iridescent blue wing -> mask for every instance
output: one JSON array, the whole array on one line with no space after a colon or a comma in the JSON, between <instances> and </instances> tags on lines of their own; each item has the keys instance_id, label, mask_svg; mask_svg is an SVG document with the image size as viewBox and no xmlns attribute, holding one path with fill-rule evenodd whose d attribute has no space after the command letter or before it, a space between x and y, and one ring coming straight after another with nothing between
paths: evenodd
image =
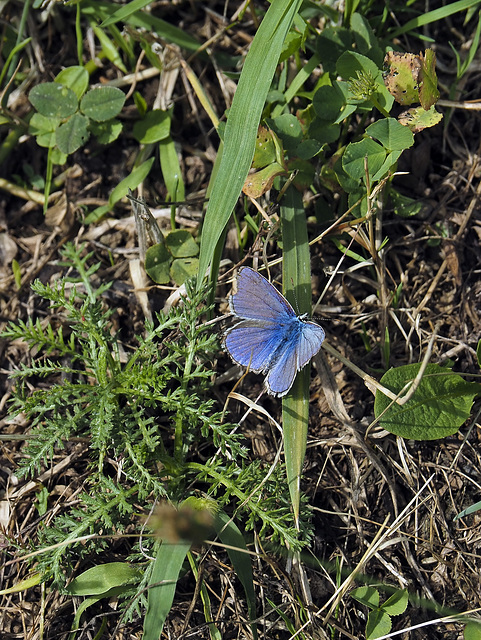
<instances>
[{"instance_id":1,"label":"iridescent blue wing","mask_svg":"<svg viewBox=\"0 0 481 640\"><path fill-rule=\"evenodd\" d=\"M243 319L282 323L286 322L297 317L292 307L288 302L267 279L249 267L242 267L239 271L237 279L237 291L229 300L232 313Z\"/></svg>"},{"instance_id":2,"label":"iridescent blue wing","mask_svg":"<svg viewBox=\"0 0 481 640\"><path fill-rule=\"evenodd\" d=\"M242 320L227 331L224 338L225 347L234 361L243 366L249 366L252 371L267 373L265 384L268 392L273 395L284 396L293 384L297 372L318 352L325 337L323 329L315 323L297 317L291 305L263 276L248 267L244 267L239 270L237 282L237 292L230 299L231 312Z\"/></svg>"},{"instance_id":3,"label":"iridescent blue wing","mask_svg":"<svg viewBox=\"0 0 481 640\"><path fill-rule=\"evenodd\" d=\"M320 349L325 336L324 330L314 322L306 322L296 317L298 324L296 328L278 350L269 366L269 371L265 381L266 388L271 395L284 396L290 389L299 370L303 368Z\"/></svg>"},{"instance_id":4,"label":"iridescent blue wing","mask_svg":"<svg viewBox=\"0 0 481 640\"><path fill-rule=\"evenodd\" d=\"M266 371L284 339L284 330L275 323L256 320L243 320L227 331L224 340L224 345L234 361L243 366L248 366L253 371L257 373Z\"/></svg>"}]
</instances>

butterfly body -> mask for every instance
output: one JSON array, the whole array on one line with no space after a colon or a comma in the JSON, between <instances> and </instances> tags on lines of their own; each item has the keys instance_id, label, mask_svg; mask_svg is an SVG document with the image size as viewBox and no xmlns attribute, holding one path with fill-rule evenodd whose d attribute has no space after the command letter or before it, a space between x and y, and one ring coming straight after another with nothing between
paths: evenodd
<instances>
[{"instance_id":1,"label":"butterfly body","mask_svg":"<svg viewBox=\"0 0 481 640\"><path fill-rule=\"evenodd\" d=\"M230 298L230 309L240 321L227 331L224 338L225 346L233 360L243 366L247 366L254 372L267 374L265 384L267 390L271 395L284 396L292 386L297 372L304 367L319 350L325 337L324 330L317 323L306 320L307 314L298 317L289 303L267 279L248 267L244 267L239 270L237 285L237 293Z\"/></svg>"}]
</instances>

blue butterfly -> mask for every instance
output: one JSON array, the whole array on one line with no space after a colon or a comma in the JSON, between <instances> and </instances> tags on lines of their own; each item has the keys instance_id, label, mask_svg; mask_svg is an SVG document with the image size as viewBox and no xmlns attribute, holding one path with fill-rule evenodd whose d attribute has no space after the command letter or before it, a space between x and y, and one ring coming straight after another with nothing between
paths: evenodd
<instances>
[{"instance_id":1,"label":"blue butterfly","mask_svg":"<svg viewBox=\"0 0 481 640\"><path fill-rule=\"evenodd\" d=\"M237 293L232 296L229 301L231 311L240 321L225 332L224 345L233 360L243 366L247 366L256 373L266 373L265 386L268 393L275 396L284 396L292 386L297 372L303 368L320 349L326 334L320 325L306 320L307 314L298 317L293 308L268 280L249 267L242 267L239 271L237 281Z\"/></svg>"}]
</instances>

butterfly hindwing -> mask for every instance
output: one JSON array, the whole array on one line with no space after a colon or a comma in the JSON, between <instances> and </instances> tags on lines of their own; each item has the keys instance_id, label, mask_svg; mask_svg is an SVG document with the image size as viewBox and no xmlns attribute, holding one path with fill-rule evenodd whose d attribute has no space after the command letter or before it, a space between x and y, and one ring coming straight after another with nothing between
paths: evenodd
<instances>
[{"instance_id":1,"label":"butterfly hindwing","mask_svg":"<svg viewBox=\"0 0 481 640\"><path fill-rule=\"evenodd\" d=\"M303 368L319 350L324 339L325 335L323 329L318 325L312 322L306 322L296 317L298 323L295 333L283 346L278 352L274 362L271 363L270 369L265 382L267 390L273 395L282 396L286 394L292 386L297 372Z\"/></svg>"}]
</instances>

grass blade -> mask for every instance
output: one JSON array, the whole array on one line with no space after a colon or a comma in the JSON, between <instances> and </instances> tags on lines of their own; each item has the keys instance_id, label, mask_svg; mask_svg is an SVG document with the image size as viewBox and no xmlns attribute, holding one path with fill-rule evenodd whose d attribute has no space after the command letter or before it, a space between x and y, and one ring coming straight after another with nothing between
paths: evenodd
<instances>
[{"instance_id":1,"label":"grass blade","mask_svg":"<svg viewBox=\"0 0 481 640\"><path fill-rule=\"evenodd\" d=\"M298 313L311 313L312 305L312 298L310 272L310 259L306 218L301 195L291 186L286 192L284 203L281 207L282 233L284 251L283 264L283 280L284 294L294 308L299 307ZM307 365L297 376L290 393L282 401L283 415L284 449L288 482L292 505L296 522L299 515L300 489L300 477L306 449L309 407L309 395L310 365Z\"/></svg>"},{"instance_id":2,"label":"grass blade","mask_svg":"<svg viewBox=\"0 0 481 640\"><path fill-rule=\"evenodd\" d=\"M219 239L229 219L250 168L254 152L257 131L266 97L270 87L286 35L300 4L300 0L276 0L270 6L255 36L245 62L244 66L228 117L225 130L223 154L206 213L201 242L199 273L203 276L207 271ZM202 284L202 277L197 280L199 288Z\"/></svg>"},{"instance_id":3,"label":"grass blade","mask_svg":"<svg viewBox=\"0 0 481 640\"><path fill-rule=\"evenodd\" d=\"M148 598L148 605L144 623L144 629L143 640L159 640L166 619L171 609L180 572L187 554L190 550L191 542L181 541L175 544L163 543L159 549L155 560L149 585Z\"/></svg>"}]
</instances>

